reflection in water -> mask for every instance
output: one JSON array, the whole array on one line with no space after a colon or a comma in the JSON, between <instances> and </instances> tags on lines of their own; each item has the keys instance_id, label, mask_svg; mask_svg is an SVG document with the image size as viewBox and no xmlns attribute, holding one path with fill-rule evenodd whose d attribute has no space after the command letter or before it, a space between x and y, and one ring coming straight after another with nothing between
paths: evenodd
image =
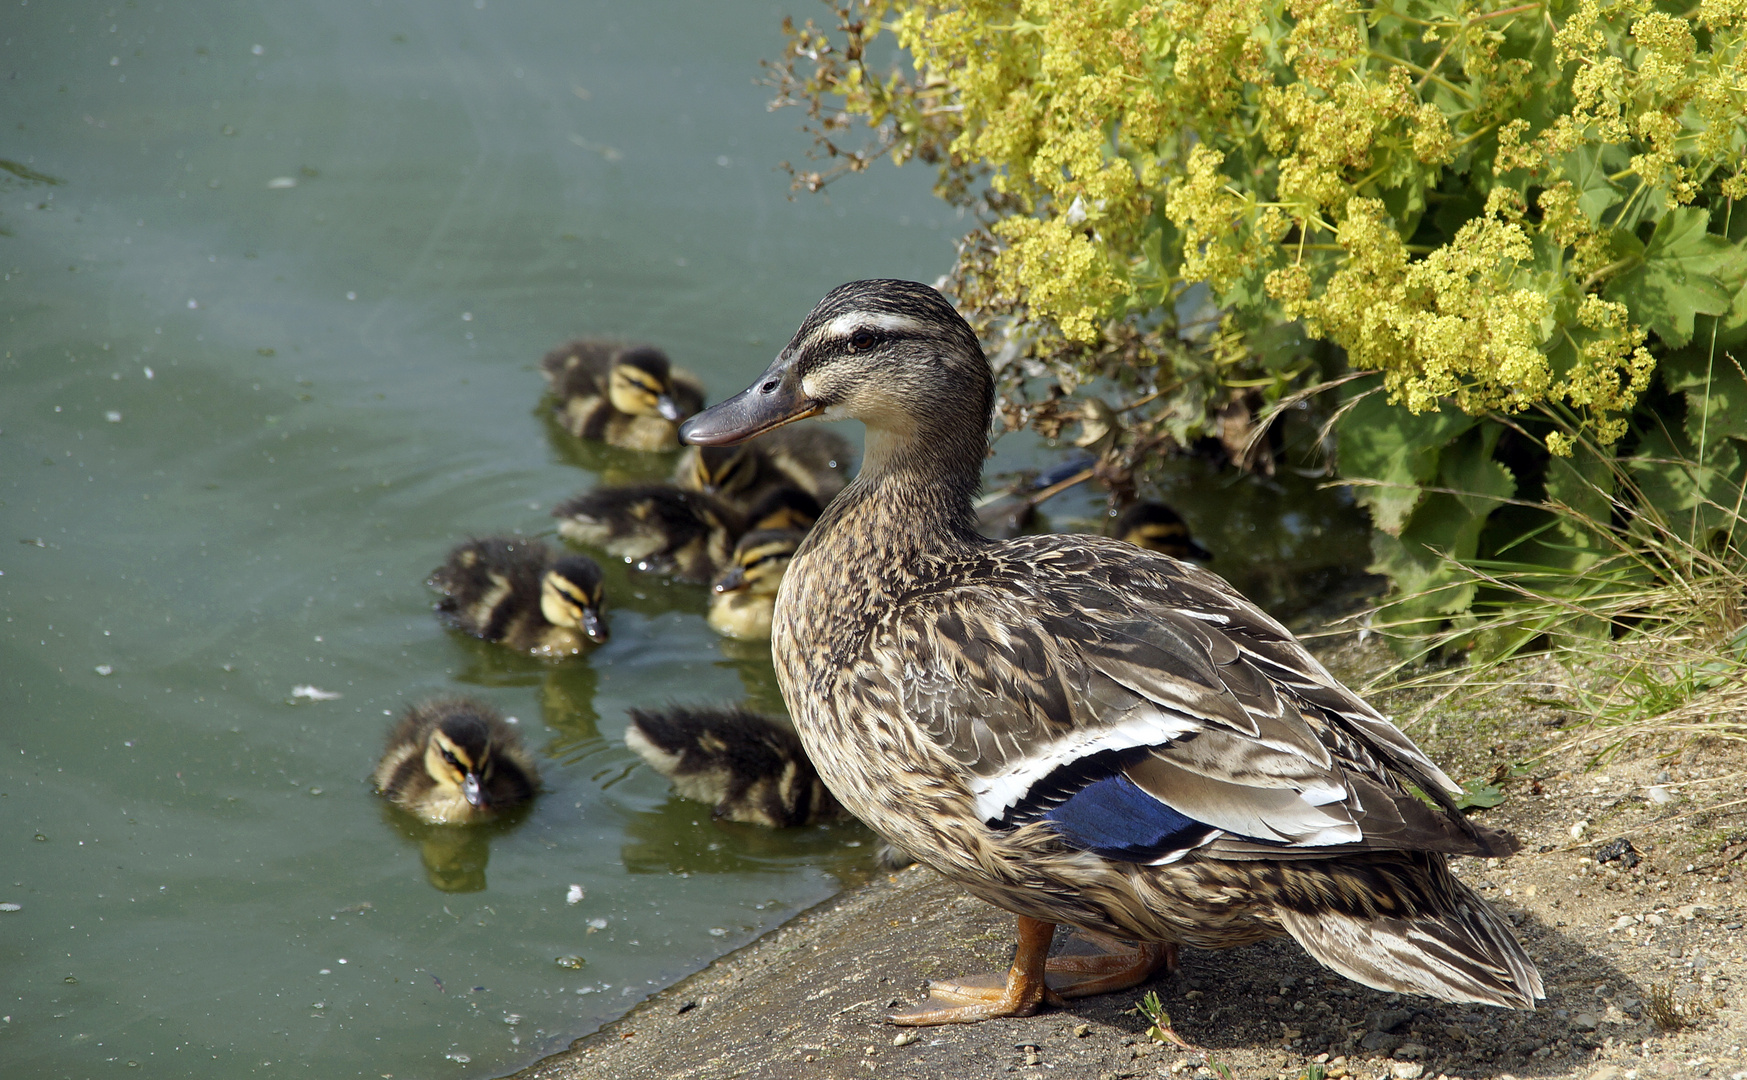
<instances>
[{"instance_id":1,"label":"reflection in water","mask_svg":"<svg viewBox=\"0 0 1747 1080\"><path fill-rule=\"evenodd\" d=\"M678 452L642 452L615 447L599 441L579 439L568 432L552 410L553 399L548 395L541 397L536 413L545 432L553 461L582 470L603 486L670 480L679 458Z\"/></svg>"},{"instance_id":2,"label":"reflection in water","mask_svg":"<svg viewBox=\"0 0 1747 1080\"><path fill-rule=\"evenodd\" d=\"M746 640L722 638L718 644L725 659L717 662L719 666L734 669L745 687L746 707L754 711L781 716L787 716L787 710L775 676L769 640Z\"/></svg>"},{"instance_id":3,"label":"reflection in water","mask_svg":"<svg viewBox=\"0 0 1747 1080\"><path fill-rule=\"evenodd\" d=\"M625 869L636 874L753 874L791 866L817 866L846 887L863 883L877 873L875 854L878 841L868 829L853 819L813 826L776 830L757 825L712 820L708 807L673 796L668 803L656 810L631 816L625 823L622 856Z\"/></svg>"},{"instance_id":4,"label":"reflection in water","mask_svg":"<svg viewBox=\"0 0 1747 1080\"><path fill-rule=\"evenodd\" d=\"M543 720L554 733L543 749L548 758L566 765L575 763L587 757L602 741L598 728L599 717L594 706L598 677L593 668L585 664L566 664L549 670L542 685L540 701Z\"/></svg>"},{"instance_id":5,"label":"reflection in water","mask_svg":"<svg viewBox=\"0 0 1747 1080\"><path fill-rule=\"evenodd\" d=\"M487 888L486 868L489 861L491 839L512 829L527 816L530 807L522 806L506 812L490 822L471 825L430 825L391 805L383 805L382 810L384 821L407 841L417 843L428 882L439 891L450 893L480 892Z\"/></svg>"}]
</instances>

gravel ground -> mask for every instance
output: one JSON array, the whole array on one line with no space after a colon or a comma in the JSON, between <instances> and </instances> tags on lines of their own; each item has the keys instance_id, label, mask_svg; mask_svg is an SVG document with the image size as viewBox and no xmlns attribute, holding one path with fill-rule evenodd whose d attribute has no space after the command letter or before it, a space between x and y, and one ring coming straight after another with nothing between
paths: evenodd
<instances>
[{"instance_id":1,"label":"gravel ground","mask_svg":"<svg viewBox=\"0 0 1747 1080\"><path fill-rule=\"evenodd\" d=\"M1593 750L1561 749L1571 717L1543 704L1531 671L1520 684L1487 696L1484 709L1448 710L1411 731L1457 777L1483 776L1529 761L1502 785L1506 798L1483 817L1517 833L1524 850L1509 860L1457 860L1457 871L1509 916L1546 979L1549 999L1534 1013L1445 1004L1369 990L1322 969L1288 939L1217 953L1183 950L1182 972L1144 988L1079 1002L1041 1016L950 1028L898 1029L883 1022L887 1009L919 999L926 978L1004 968L1012 950L1012 920L917 867L838 897L642 1004L628 1016L516 1076L520 1080L596 1077L779 1078L1053 1076L1107 1080L1160 1077L1396 1078L1400 1080L1555 1077L1625 1080L1678 1076L1747 1080L1747 1017L1738 1003L1744 953L1742 876L1747 875L1747 754L1732 743L1631 744L1600 766L1588 766ZM1151 1042L1132 1008L1147 988L1155 990L1193 1052ZM1410 715L1412 700L1379 703Z\"/></svg>"}]
</instances>

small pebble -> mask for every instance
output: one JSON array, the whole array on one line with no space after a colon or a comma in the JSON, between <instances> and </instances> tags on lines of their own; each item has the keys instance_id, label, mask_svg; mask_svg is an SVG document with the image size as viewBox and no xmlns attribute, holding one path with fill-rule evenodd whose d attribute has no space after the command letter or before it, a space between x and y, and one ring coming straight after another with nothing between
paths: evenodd
<instances>
[{"instance_id":1,"label":"small pebble","mask_svg":"<svg viewBox=\"0 0 1747 1080\"><path fill-rule=\"evenodd\" d=\"M1073 1033L1076 1037L1085 1038L1090 1035L1091 1028L1089 1024L1079 1024L1073 1029Z\"/></svg>"},{"instance_id":2,"label":"small pebble","mask_svg":"<svg viewBox=\"0 0 1747 1080\"><path fill-rule=\"evenodd\" d=\"M896 1047L900 1047L908 1045L913 1042L918 1038L918 1033L913 1030L906 1030L895 1035L892 1040L892 1045Z\"/></svg>"}]
</instances>

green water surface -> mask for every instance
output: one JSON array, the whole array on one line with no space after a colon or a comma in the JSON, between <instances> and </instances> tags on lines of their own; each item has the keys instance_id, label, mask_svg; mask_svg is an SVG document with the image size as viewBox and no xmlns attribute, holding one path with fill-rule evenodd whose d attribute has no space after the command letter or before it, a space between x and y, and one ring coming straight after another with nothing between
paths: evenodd
<instances>
[{"instance_id":1,"label":"green water surface","mask_svg":"<svg viewBox=\"0 0 1747 1080\"><path fill-rule=\"evenodd\" d=\"M780 833L713 822L622 747L625 708L674 699L778 703L766 654L719 640L703 623L706 592L607 568L612 642L585 658L556 664L519 657L439 628L422 580L460 539L498 532L550 533L552 504L599 480L663 474L671 462L575 445L538 415L538 356L563 338L590 331L657 341L722 397L756 375L823 291L851 277L938 277L965 223L930 196L928 171L884 167L794 202L775 163L805 153L797 112L768 113L757 61L779 52L782 7L759 3L460 0L288 0L282 3L0 0L0 321L0 1002L0 1074L24 1077L489 1076L529 1063L868 871L872 837L855 824ZM545 792L523 820L469 833L421 828L385 811L366 781L390 719L420 697L467 692L514 716L544 764ZM1353 556L1350 512L1293 477L1238 500L1229 480L1188 462L1169 491L1232 576L1249 587ZM1028 440L1004 441L997 468L1042 464L1061 456ZM1068 496L1057 518L1096 517L1094 498Z\"/></svg>"}]
</instances>

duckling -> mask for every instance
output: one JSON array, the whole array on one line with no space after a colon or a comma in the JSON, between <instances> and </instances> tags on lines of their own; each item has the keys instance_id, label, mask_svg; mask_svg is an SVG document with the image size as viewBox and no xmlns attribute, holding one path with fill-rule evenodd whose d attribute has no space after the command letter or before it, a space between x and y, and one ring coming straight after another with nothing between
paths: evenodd
<instances>
[{"instance_id":1,"label":"duckling","mask_svg":"<svg viewBox=\"0 0 1747 1080\"><path fill-rule=\"evenodd\" d=\"M793 730L776 719L738 707L721 708L676 706L660 711L630 708L625 744L671 781L682 797L714 805L712 817L778 828L813 824L841 816L843 810L822 783Z\"/></svg>"},{"instance_id":2,"label":"duckling","mask_svg":"<svg viewBox=\"0 0 1747 1080\"><path fill-rule=\"evenodd\" d=\"M426 584L445 594L435 607L441 619L463 632L519 650L546 656L572 655L609 638L602 613L603 583L599 566L585 555L555 554L544 542L518 537L494 537L469 541L454 548L443 565L431 574Z\"/></svg>"},{"instance_id":3,"label":"duckling","mask_svg":"<svg viewBox=\"0 0 1747 1080\"><path fill-rule=\"evenodd\" d=\"M759 529L744 534L736 545L727 571L716 580L707 620L711 627L729 637L748 639L768 639L776 596L783 574L806 535L803 529Z\"/></svg>"},{"instance_id":4,"label":"duckling","mask_svg":"<svg viewBox=\"0 0 1747 1080\"><path fill-rule=\"evenodd\" d=\"M844 488L854 455L848 441L834 433L814 428L786 428L728 447L689 447L682 456L674 477L681 488L715 495L745 511L771 491L783 486L797 486L824 504Z\"/></svg>"},{"instance_id":5,"label":"duckling","mask_svg":"<svg viewBox=\"0 0 1747 1080\"><path fill-rule=\"evenodd\" d=\"M693 376L673 368L666 355L653 347L579 338L549 352L542 360L541 369L555 398L560 421L571 434L631 450L668 452L677 448L676 423L703 407L703 386Z\"/></svg>"},{"instance_id":6,"label":"duckling","mask_svg":"<svg viewBox=\"0 0 1747 1080\"><path fill-rule=\"evenodd\" d=\"M538 770L515 729L493 709L469 698L435 699L410 708L388 737L386 750L372 777L377 791L393 803L431 824L466 824L485 820L528 801L538 789Z\"/></svg>"},{"instance_id":7,"label":"duckling","mask_svg":"<svg viewBox=\"0 0 1747 1080\"><path fill-rule=\"evenodd\" d=\"M1123 990L1176 965L1178 947L1229 948L1290 934L1320 963L1375 989L1532 1010L1545 985L1505 919L1448 869L1450 856L1505 857L1519 846L1510 834L1470 821L1456 806L1462 789L1385 716L1333 677L1289 631L1204 568L1104 536L1056 534L991 540L978 534L972 501L985 457L995 381L976 334L940 293L918 282L856 281L828 293L754 385L682 426L686 442L722 446L810 416L861 420L868 429L868 459L796 551L775 604L771 643L776 675L804 748L834 797L891 844L1017 917L1018 951L1005 976L933 983L931 1000L889 1018L902 1025L961 1023L1032 1014L1051 1002ZM1048 956L1059 924L1137 945L1102 956Z\"/></svg>"},{"instance_id":8,"label":"duckling","mask_svg":"<svg viewBox=\"0 0 1747 1080\"><path fill-rule=\"evenodd\" d=\"M799 530L803 532L810 528L822 513L822 507L819 501L807 492L793 485L783 485L768 492L746 513L745 526L747 531L770 530Z\"/></svg>"},{"instance_id":9,"label":"duckling","mask_svg":"<svg viewBox=\"0 0 1747 1080\"><path fill-rule=\"evenodd\" d=\"M1171 508L1161 502L1143 501L1128 508L1116 521L1112 529L1112 535L1137 546L1185 560L1208 561L1213 559L1213 554L1192 538L1186 522Z\"/></svg>"},{"instance_id":10,"label":"duckling","mask_svg":"<svg viewBox=\"0 0 1747 1080\"><path fill-rule=\"evenodd\" d=\"M736 536L743 529L739 515L712 497L662 484L638 484L596 488L559 504L553 511L561 535L573 542L602 549L635 564L638 569L668 574L687 581L708 582L727 566Z\"/></svg>"}]
</instances>

